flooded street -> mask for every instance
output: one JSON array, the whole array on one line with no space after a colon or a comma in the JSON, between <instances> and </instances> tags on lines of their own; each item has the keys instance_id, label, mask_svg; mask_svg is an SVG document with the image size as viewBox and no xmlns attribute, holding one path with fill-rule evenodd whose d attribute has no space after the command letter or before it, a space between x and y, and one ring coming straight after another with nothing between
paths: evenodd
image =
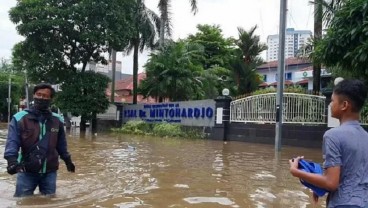
<instances>
[{"instance_id":1,"label":"flooded street","mask_svg":"<svg viewBox=\"0 0 368 208\"><path fill-rule=\"evenodd\" d=\"M304 188L297 179L292 177L289 173L288 159L294 156L302 155L317 162L321 162L321 151L317 149L308 149L289 147L284 147L281 154L275 155L273 145L267 145L232 142L225 143L218 141L158 138L126 135L100 134L93 137L89 135L81 138L78 134L72 132L68 137L68 143L72 158L76 166L76 174L68 173L62 160L58 174L56 198L48 198L37 195L33 197L18 199L12 197L15 189L15 176L6 174L6 162L3 157L6 135L6 131L3 127L0 131L0 207L98 207L141 208L207 208L228 207L232 208L263 207L283 208L288 207L313 207L310 203L311 192ZM324 207L325 198L321 198L319 207Z\"/></svg>"}]
</instances>

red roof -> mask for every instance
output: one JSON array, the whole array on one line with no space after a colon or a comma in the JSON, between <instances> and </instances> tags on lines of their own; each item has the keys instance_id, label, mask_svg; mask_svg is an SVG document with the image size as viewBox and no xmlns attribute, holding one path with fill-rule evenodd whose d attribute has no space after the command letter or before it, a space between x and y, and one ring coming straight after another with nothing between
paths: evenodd
<instances>
[{"instance_id":1,"label":"red roof","mask_svg":"<svg viewBox=\"0 0 368 208\"><path fill-rule=\"evenodd\" d=\"M286 66L295 65L307 64L311 64L311 61L307 59L303 59L292 57L294 58L288 58L285 60L285 64ZM257 67L257 69L272 68L277 68L278 66L278 61L276 60L277 61L273 61L263 64L262 65Z\"/></svg>"},{"instance_id":2,"label":"red roof","mask_svg":"<svg viewBox=\"0 0 368 208\"><path fill-rule=\"evenodd\" d=\"M307 79L303 79L303 80L296 82L296 84L308 84L308 80Z\"/></svg>"},{"instance_id":3,"label":"red roof","mask_svg":"<svg viewBox=\"0 0 368 208\"><path fill-rule=\"evenodd\" d=\"M261 87L265 87L269 85L265 82L262 83L258 85Z\"/></svg>"},{"instance_id":4,"label":"red roof","mask_svg":"<svg viewBox=\"0 0 368 208\"><path fill-rule=\"evenodd\" d=\"M286 80L284 81L285 85L290 85L294 84L292 81ZM277 83L279 82L276 82L269 84L269 86L277 86Z\"/></svg>"},{"instance_id":5,"label":"red roof","mask_svg":"<svg viewBox=\"0 0 368 208\"><path fill-rule=\"evenodd\" d=\"M115 91L128 90L133 90L133 76L131 76L129 77L119 81L115 82ZM127 95L119 96L116 92L115 94L115 102L132 103L133 101L133 95ZM142 95L138 95L137 98L137 102L140 103L156 103L156 100L153 98L151 97L145 98L144 99ZM139 73L138 76L138 84L139 86L140 82L146 78L146 74L144 73ZM111 93L111 84L108 89L106 91L107 97L108 95L110 99Z\"/></svg>"},{"instance_id":6,"label":"red roof","mask_svg":"<svg viewBox=\"0 0 368 208\"><path fill-rule=\"evenodd\" d=\"M115 90L133 90L133 76L131 76L129 77L119 81L115 82ZM146 74L144 73L139 73L138 76L138 86L140 82L146 78Z\"/></svg>"},{"instance_id":7,"label":"red roof","mask_svg":"<svg viewBox=\"0 0 368 208\"><path fill-rule=\"evenodd\" d=\"M313 70L313 66L309 66L309 67L304 68L299 71L312 71Z\"/></svg>"}]
</instances>

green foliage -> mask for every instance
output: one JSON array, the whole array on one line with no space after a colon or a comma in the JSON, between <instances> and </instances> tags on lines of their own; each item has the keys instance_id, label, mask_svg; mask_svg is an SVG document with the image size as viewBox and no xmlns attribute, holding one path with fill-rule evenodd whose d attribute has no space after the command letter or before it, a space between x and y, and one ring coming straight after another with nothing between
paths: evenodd
<instances>
[{"instance_id":1,"label":"green foliage","mask_svg":"<svg viewBox=\"0 0 368 208\"><path fill-rule=\"evenodd\" d=\"M203 47L197 44L193 44L183 41L176 42L178 43L173 42L169 44L165 45L165 47L158 51L150 54L150 58L146 64L146 79L141 82L140 91L144 96L161 97L168 98L173 101L181 101L195 99L200 99L204 97L203 84L201 78L203 71L202 66L198 63L193 62L194 58L203 55Z\"/></svg>"},{"instance_id":2,"label":"green foliage","mask_svg":"<svg viewBox=\"0 0 368 208\"><path fill-rule=\"evenodd\" d=\"M127 134L148 135L152 135L162 137L171 137L192 138L205 138L205 135L201 132L196 129L194 129L190 127L185 127L177 124L163 123L158 123L150 124L143 121L129 121L125 124L124 124L122 128L118 129L111 129L115 132L123 133Z\"/></svg>"},{"instance_id":3,"label":"green foliage","mask_svg":"<svg viewBox=\"0 0 368 208\"><path fill-rule=\"evenodd\" d=\"M306 90L302 87L298 85L293 85L295 86L289 86L284 88L284 92L287 93L296 93L305 94L306 92ZM273 87L267 87L269 88L259 89L251 93L250 95L255 95L271 93L275 93L277 92L277 88Z\"/></svg>"},{"instance_id":4,"label":"green foliage","mask_svg":"<svg viewBox=\"0 0 368 208\"><path fill-rule=\"evenodd\" d=\"M145 135L150 133L151 131L152 133L152 126L149 124L143 121L130 121L123 125L124 126L120 129L112 129L115 131L122 132L120 133L132 134Z\"/></svg>"},{"instance_id":5,"label":"green foliage","mask_svg":"<svg viewBox=\"0 0 368 208\"><path fill-rule=\"evenodd\" d=\"M192 43L201 44L204 48L204 52L203 56L199 56L200 60L198 60L202 65L204 69L208 69L212 67L223 67L227 66L229 61L232 50L233 42L229 37L228 39L224 38L220 26L214 25L208 25L197 25L198 32L194 35L189 35L187 40Z\"/></svg>"},{"instance_id":6,"label":"green foliage","mask_svg":"<svg viewBox=\"0 0 368 208\"><path fill-rule=\"evenodd\" d=\"M132 7L133 0L101 0L97 1L93 0L78 0L66 1L40 0L38 1L18 1L16 6L10 10L10 18L13 23L17 24L17 30L19 34L25 37L25 40L14 46L13 51L13 61L17 69L28 68L31 79L38 82L42 80L52 83L60 83L67 79L70 75L69 71L76 72L79 64L83 72L88 62L92 60L98 63L107 63L102 53L107 51L111 48L124 48L127 44L131 36L131 20L133 12Z\"/></svg>"},{"instance_id":7,"label":"green foliage","mask_svg":"<svg viewBox=\"0 0 368 208\"><path fill-rule=\"evenodd\" d=\"M11 113L13 113L17 112L17 110L14 106L19 104L20 98L25 95L24 88L24 77L21 73L13 72L13 65L10 64L4 60L2 60L0 64L0 114L3 114L4 116L8 114L8 102L7 102L9 86L9 77L11 77Z\"/></svg>"},{"instance_id":8,"label":"green foliage","mask_svg":"<svg viewBox=\"0 0 368 208\"><path fill-rule=\"evenodd\" d=\"M141 53L145 48L152 49L158 45L155 42L156 38L160 25L160 20L157 14L156 14L151 10L146 7L143 0L139 0L135 2L133 9L134 13L132 25L133 25L133 35L128 44L126 48L124 49L128 54L134 51L133 54L133 104L137 104L137 97L138 75L138 49Z\"/></svg>"},{"instance_id":9,"label":"green foliage","mask_svg":"<svg viewBox=\"0 0 368 208\"><path fill-rule=\"evenodd\" d=\"M343 4L339 4L338 10L334 14L332 18L326 35L316 48L316 58L319 58L327 67L348 72L353 78L362 78L368 81L368 70L367 66L368 62L368 4L367 0L346 0Z\"/></svg>"},{"instance_id":10,"label":"green foliage","mask_svg":"<svg viewBox=\"0 0 368 208\"><path fill-rule=\"evenodd\" d=\"M246 64L242 59L238 58L236 58L240 56L235 56L233 60L231 62L231 66L234 73L233 74L235 81L236 79L237 93L235 94L243 94L250 93L257 89L261 81L257 72L256 71L256 66L259 64L254 63L250 63Z\"/></svg>"},{"instance_id":11,"label":"green foliage","mask_svg":"<svg viewBox=\"0 0 368 208\"><path fill-rule=\"evenodd\" d=\"M158 4L158 8L160 12L161 25L160 26L160 47L164 47L165 41L165 35L167 35L170 37L172 33L171 22L171 14L170 10L171 6L171 1L169 0L159 0ZM189 0L191 5L191 10L195 15L197 11L197 0Z\"/></svg>"},{"instance_id":12,"label":"green foliage","mask_svg":"<svg viewBox=\"0 0 368 208\"><path fill-rule=\"evenodd\" d=\"M160 124L156 124L153 128L153 134L157 136L164 137L164 136L171 137L181 137L185 136L185 134L182 130L180 125L176 124L162 123L158 123Z\"/></svg>"},{"instance_id":13,"label":"green foliage","mask_svg":"<svg viewBox=\"0 0 368 208\"><path fill-rule=\"evenodd\" d=\"M208 25L197 25L198 32L194 35L190 35L186 40L190 43L194 43L203 46L204 51L202 56L197 56L193 62L196 62L202 65L205 70L202 75L201 78L204 94L203 99L211 99L215 98L220 95L222 90L226 88L230 89L232 94L235 94L237 90L236 89L235 85L231 71L231 68L229 63L235 50L234 46L234 42L232 38L225 38L222 33L220 26L216 25Z\"/></svg>"},{"instance_id":14,"label":"green foliage","mask_svg":"<svg viewBox=\"0 0 368 208\"><path fill-rule=\"evenodd\" d=\"M255 30L257 29L257 26L253 26L250 30L246 31L240 27L238 29L238 39L235 40L235 44L238 48L234 53L230 65L232 69L236 83L237 89L237 94L242 94L249 93L257 89L261 81L256 71L257 66L262 65L263 61L259 56L261 52L267 49L267 46L263 43L260 42L260 36L255 34Z\"/></svg>"},{"instance_id":15,"label":"green foliage","mask_svg":"<svg viewBox=\"0 0 368 208\"><path fill-rule=\"evenodd\" d=\"M57 106L64 112L69 112L75 116L82 116L87 119L91 119L95 114L102 113L108 108L109 103L108 99L105 94L106 89L109 81L109 78L104 75L91 71L87 71L83 73L79 72L64 83L61 87L62 91L57 94L55 101Z\"/></svg>"}]
</instances>

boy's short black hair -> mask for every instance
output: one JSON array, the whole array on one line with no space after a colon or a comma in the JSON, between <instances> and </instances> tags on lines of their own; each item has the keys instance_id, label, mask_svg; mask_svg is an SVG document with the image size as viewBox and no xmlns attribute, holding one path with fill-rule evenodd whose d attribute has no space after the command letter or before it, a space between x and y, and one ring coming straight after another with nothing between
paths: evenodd
<instances>
[{"instance_id":1,"label":"boy's short black hair","mask_svg":"<svg viewBox=\"0 0 368 208\"><path fill-rule=\"evenodd\" d=\"M43 89L49 89L51 92L51 98L53 98L55 94L55 92L54 88L52 88L51 84L45 83L42 83L38 84L34 87L33 92L34 95L38 90Z\"/></svg>"},{"instance_id":2,"label":"boy's short black hair","mask_svg":"<svg viewBox=\"0 0 368 208\"><path fill-rule=\"evenodd\" d=\"M334 88L333 93L339 95L344 96L350 100L353 104L352 106L353 106L352 110L355 112L359 112L362 108L364 104L367 97L367 89L365 85L362 81L358 80L351 80L347 79L338 83Z\"/></svg>"}]
</instances>

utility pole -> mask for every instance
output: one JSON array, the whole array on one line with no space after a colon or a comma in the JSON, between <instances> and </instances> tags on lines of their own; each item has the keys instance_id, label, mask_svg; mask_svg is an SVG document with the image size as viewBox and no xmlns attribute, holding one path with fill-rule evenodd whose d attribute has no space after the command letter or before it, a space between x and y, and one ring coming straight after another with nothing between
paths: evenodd
<instances>
[{"instance_id":1,"label":"utility pole","mask_svg":"<svg viewBox=\"0 0 368 208\"><path fill-rule=\"evenodd\" d=\"M8 125L10 124L11 112L11 71L9 75L8 88L8 101L7 99L8 103Z\"/></svg>"},{"instance_id":2,"label":"utility pole","mask_svg":"<svg viewBox=\"0 0 368 208\"><path fill-rule=\"evenodd\" d=\"M26 99L26 108L29 109L29 94L28 90L29 88L28 84L27 69L25 69L25 85Z\"/></svg>"},{"instance_id":3,"label":"utility pole","mask_svg":"<svg viewBox=\"0 0 368 208\"><path fill-rule=\"evenodd\" d=\"M287 1L288 0L280 0L280 12L279 35L279 39L278 62L278 82L277 86L276 105L276 114L275 137L275 151L281 151L282 128L283 116L283 102L284 80L285 58L285 47L286 25L287 2Z\"/></svg>"},{"instance_id":4,"label":"utility pole","mask_svg":"<svg viewBox=\"0 0 368 208\"><path fill-rule=\"evenodd\" d=\"M110 102L113 103L114 103L115 99L115 95L114 97L115 91L115 80L116 64L116 50L112 49L111 51L112 55L112 76L111 91L111 95Z\"/></svg>"}]
</instances>

